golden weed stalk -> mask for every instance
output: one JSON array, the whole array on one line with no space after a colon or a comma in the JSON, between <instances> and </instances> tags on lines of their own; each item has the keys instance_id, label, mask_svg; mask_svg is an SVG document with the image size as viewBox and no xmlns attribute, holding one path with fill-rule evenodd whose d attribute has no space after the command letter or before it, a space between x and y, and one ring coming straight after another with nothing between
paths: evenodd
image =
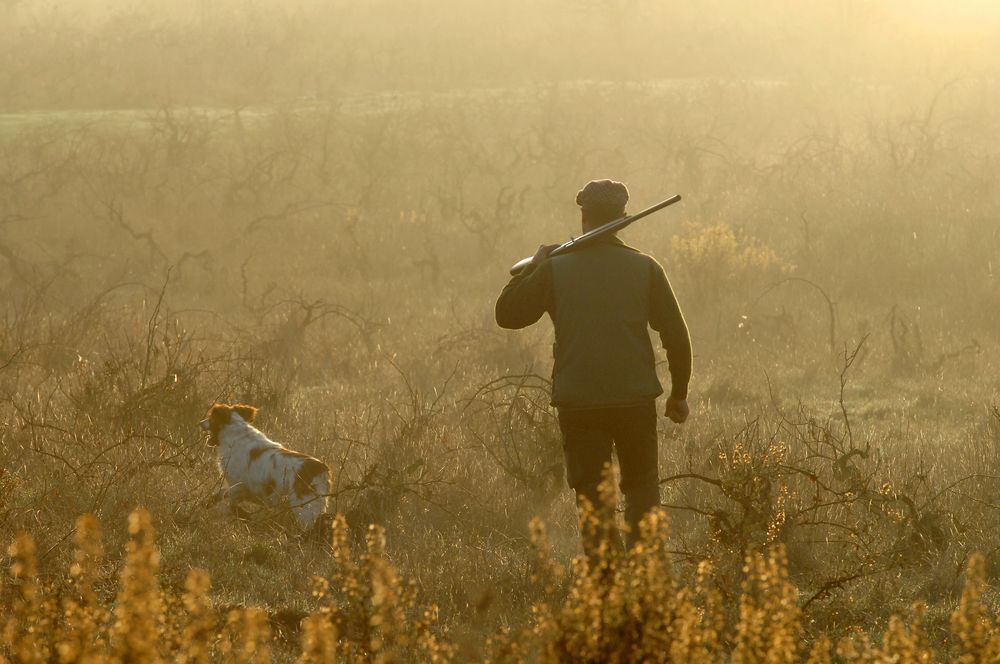
<instances>
[{"instance_id":1,"label":"golden weed stalk","mask_svg":"<svg viewBox=\"0 0 1000 664\"><path fill-rule=\"evenodd\" d=\"M302 621L302 654L298 660L299 664L332 664L338 661L338 633L328 612L318 611Z\"/></svg>"},{"instance_id":2,"label":"golden weed stalk","mask_svg":"<svg viewBox=\"0 0 1000 664\"><path fill-rule=\"evenodd\" d=\"M981 554L973 554L968 564L966 581L958 607L951 617L951 628L957 639L958 645L955 660L956 664L981 664L1000 661L1000 615L990 618L983 603L983 596L986 586L986 560Z\"/></svg>"},{"instance_id":3,"label":"golden weed stalk","mask_svg":"<svg viewBox=\"0 0 1000 664\"><path fill-rule=\"evenodd\" d=\"M179 655L179 661L195 664L207 664L211 659L211 648L214 640L217 617L211 606L210 599L211 580L207 570L195 569L189 572L185 581L185 591L183 597L183 604L188 617L188 623L183 629Z\"/></svg>"},{"instance_id":4,"label":"golden weed stalk","mask_svg":"<svg viewBox=\"0 0 1000 664\"><path fill-rule=\"evenodd\" d=\"M51 654L47 638L51 623L37 579L37 563L35 542L30 535L22 532L8 549L11 560L10 568L11 596L3 620L2 642L13 662L46 662Z\"/></svg>"},{"instance_id":5,"label":"golden weed stalk","mask_svg":"<svg viewBox=\"0 0 1000 664\"><path fill-rule=\"evenodd\" d=\"M129 662L146 663L158 662L162 660L159 650L161 627L164 621L163 604L158 577L160 554L155 542L155 533L150 515L145 509L138 509L129 516L129 539L125 566L121 574L121 586L115 609L115 623L112 631L113 649L117 659Z\"/></svg>"},{"instance_id":6,"label":"golden weed stalk","mask_svg":"<svg viewBox=\"0 0 1000 664\"><path fill-rule=\"evenodd\" d=\"M782 547L777 547L767 559L760 552L752 552L745 558L744 577L739 605L739 620L736 630L736 640L732 658L733 664L776 664L796 661L801 629L799 620L801 613L797 605L798 590L788 581L785 555Z\"/></svg>"},{"instance_id":7,"label":"golden weed stalk","mask_svg":"<svg viewBox=\"0 0 1000 664\"><path fill-rule=\"evenodd\" d=\"M100 575L100 565L104 555L100 523L92 514L86 514L78 518L76 523L75 540L76 548L70 570L70 591L63 599L63 625L58 640L57 650L59 662L95 662L103 660L108 648L107 629L112 614L101 604L96 591L96 585Z\"/></svg>"},{"instance_id":8,"label":"golden weed stalk","mask_svg":"<svg viewBox=\"0 0 1000 664\"><path fill-rule=\"evenodd\" d=\"M222 645L222 661L228 664L268 664L271 660L271 631L267 614L259 609L247 608L249 609L235 609L229 612L226 620L225 635Z\"/></svg>"},{"instance_id":9,"label":"golden weed stalk","mask_svg":"<svg viewBox=\"0 0 1000 664\"><path fill-rule=\"evenodd\" d=\"M711 662L719 653L723 622L718 595L709 589L703 576L693 589L680 587L674 576L667 548L669 530L665 513L655 509L641 523L639 540L627 554L604 541L599 550L601 557L595 560L593 555L574 561L572 581L565 597L560 601L552 597L537 604L533 609L534 625L529 634L521 636L519 649L508 646L510 639L498 641L497 654L547 662L583 661L604 662ZM544 544L544 529L536 523L533 528L536 547ZM599 533L611 533L610 527L595 524ZM551 563L544 563L539 570L552 569ZM706 574L712 569L706 564L701 573ZM584 519L595 518L585 509ZM548 582L547 588L558 587L557 583ZM540 557L544 560L551 554L543 553Z\"/></svg>"}]
</instances>

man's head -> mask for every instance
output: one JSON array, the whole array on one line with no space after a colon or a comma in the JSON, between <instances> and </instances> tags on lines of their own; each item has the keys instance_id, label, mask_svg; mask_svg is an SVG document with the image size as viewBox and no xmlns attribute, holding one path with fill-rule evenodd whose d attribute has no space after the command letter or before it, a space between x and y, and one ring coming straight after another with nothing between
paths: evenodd
<instances>
[{"instance_id":1,"label":"man's head","mask_svg":"<svg viewBox=\"0 0 1000 664\"><path fill-rule=\"evenodd\" d=\"M605 179L591 181L577 194L576 201L581 208L583 226L586 231L625 215L625 208L629 198L629 194L626 186L621 182Z\"/></svg>"}]
</instances>

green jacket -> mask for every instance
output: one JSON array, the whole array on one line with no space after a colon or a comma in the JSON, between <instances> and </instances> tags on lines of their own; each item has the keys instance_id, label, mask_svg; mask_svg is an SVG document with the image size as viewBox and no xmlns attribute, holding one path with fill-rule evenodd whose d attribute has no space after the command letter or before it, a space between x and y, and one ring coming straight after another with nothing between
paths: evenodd
<instances>
[{"instance_id":1,"label":"green jacket","mask_svg":"<svg viewBox=\"0 0 1000 664\"><path fill-rule=\"evenodd\" d=\"M685 399L692 366L692 350L687 326L662 267L655 259L632 248L613 235L582 248L529 266L510 280L495 304L496 323L506 329L519 329L535 323L547 312L555 327L552 403L558 407L585 408L632 405L658 397L663 391L655 372L655 358L647 326L658 332L667 355L672 384L671 397Z\"/></svg>"}]
</instances>

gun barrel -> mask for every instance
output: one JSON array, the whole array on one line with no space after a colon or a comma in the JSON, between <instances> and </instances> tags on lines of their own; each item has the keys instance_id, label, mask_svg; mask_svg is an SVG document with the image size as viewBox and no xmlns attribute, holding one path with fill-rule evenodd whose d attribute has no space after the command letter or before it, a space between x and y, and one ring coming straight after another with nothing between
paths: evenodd
<instances>
[{"instance_id":1,"label":"gun barrel","mask_svg":"<svg viewBox=\"0 0 1000 664\"><path fill-rule=\"evenodd\" d=\"M548 256L555 256L566 252L576 247L582 246L596 239L608 234L622 229L642 218L680 201L681 195L674 195L636 214L625 216L607 223L565 243L553 249ZM514 264L510 269L510 275L516 275L532 262L533 257L527 257Z\"/></svg>"}]
</instances>

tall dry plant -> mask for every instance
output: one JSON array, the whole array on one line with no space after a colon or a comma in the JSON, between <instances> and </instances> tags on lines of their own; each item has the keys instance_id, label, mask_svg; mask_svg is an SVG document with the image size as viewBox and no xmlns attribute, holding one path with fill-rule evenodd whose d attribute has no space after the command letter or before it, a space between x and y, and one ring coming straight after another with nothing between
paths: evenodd
<instances>
[{"instance_id":1,"label":"tall dry plant","mask_svg":"<svg viewBox=\"0 0 1000 664\"><path fill-rule=\"evenodd\" d=\"M235 609L229 612L226 620L225 635L221 646L222 661L231 664L249 664L253 663L268 664L271 660L271 631L266 612L260 609L248 608L246 609Z\"/></svg>"},{"instance_id":2,"label":"tall dry plant","mask_svg":"<svg viewBox=\"0 0 1000 664\"><path fill-rule=\"evenodd\" d=\"M961 596L959 607L951 616L951 629L957 638L957 645L955 661L961 664L982 664L1000 661L1000 616L989 616L983 602L983 595L987 585L986 560L981 554L974 554L968 563L966 583Z\"/></svg>"},{"instance_id":3,"label":"tall dry plant","mask_svg":"<svg viewBox=\"0 0 1000 664\"><path fill-rule=\"evenodd\" d=\"M110 622L111 614L100 601L95 588L100 576L99 568L104 555L100 523L92 514L85 514L77 519L74 539L76 548L70 570L70 591L63 599L63 624L58 637L57 649L60 662L94 662L103 660L108 648L107 635L107 626Z\"/></svg>"},{"instance_id":4,"label":"tall dry plant","mask_svg":"<svg viewBox=\"0 0 1000 664\"><path fill-rule=\"evenodd\" d=\"M22 662L47 661L51 653L46 637L51 627L51 608L47 604L38 584L36 546L30 535L22 532L7 550L11 558L10 571L10 586L5 595L5 614L1 623L3 627L2 642L13 661Z\"/></svg>"},{"instance_id":5,"label":"tall dry plant","mask_svg":"<svg viewBox=\"0 0 1000 664\"><path fill-rule=\"evenodd\" d=\"M117 658L124 661L147 663L158 662L162 660L159 650L161 632L164 620L164 605L158 578L160 559L160 554L155 542L155 534L150 513L140 508L130 514L128 527L130 539L127 548L126 563L121 575L121 586L115 609L115 623L112 629L112 648Z\"/></svg>"},{"instance_id":6,"label":"tall dry plant","mask_svg":"<svg viewBox=\"0 0 1000 664\"><path fill-rule=\"evenodd\" d=\"M797 604L798 590L788 581L787 566L784 549L779 546L767 558L759 552L753 552L746 556L742 594L739 601L739 619L732 659L735 664L776 664L795 661L799 646L801 612Z\"/></svg>"},{"instance_id":7,"label":"tall dry plant","mask_svg":"<svg viewBox=\"0 0 1000 664\"><path fill-rule=\"evenodd\" d=\"M438 618L436 607L420 608L417 603L416 584L403 580L386 559L384 530L377 526L371 526L366 539L366 551L357 557L352 553L347 522L342 514L334 518L332 542L334 570L329 579L318 577L314 579L314 594L325 606L304 621L302 662L331 662L338 661L383 662L411 661L415 658L436 662L450 661L454 651L452 646L432 629Z\"/></svg>"},{"instance_id":8,"label":"tall dry plant","mask_svg":"<svg viewBox=\"0 0 1000 664\"><path fill-rule=\"evenodd\" d=\"M694 588L681 587L674 576L667 547L669 531L665 514L657 510L646 516L642 523L638 541L628 553L622 553L613 522L614 510L594 510L586 505L581 521L585 537L596 537L597 549L588 556L577 558L572 565L572 579L564 597L555 594L533 607L534 624L529 633L518 638L533 645L528 648L498 642L494 644L494 658L510 661L533 659L543 662L640 662L673 661L688 662L711 661L720 655L723 619L718 595L705 583L711 567L704 565ZM554 564L543 526L538 521L532 525L533 543L538 557L539 583L551 589L559 586L559 573L552 579ZM608 499L612 484L606 480L602 486L603 498Z\"/></svg>"},{"instance_id":9,"label":"tall dry plant","mask_svg":"<svg viewBox=\"0 0 1000 664\"><path fill-rule=\"evenodd\" d=\"M178 661L194 664L206 664L211 661L212 648L218 621L215 611L212 609L210 596L211 580L207 570L195 569L189 572L185 581L185 591L183 597L183 605L189 619L183 630Z\"/></svg>"}]
</instances>

